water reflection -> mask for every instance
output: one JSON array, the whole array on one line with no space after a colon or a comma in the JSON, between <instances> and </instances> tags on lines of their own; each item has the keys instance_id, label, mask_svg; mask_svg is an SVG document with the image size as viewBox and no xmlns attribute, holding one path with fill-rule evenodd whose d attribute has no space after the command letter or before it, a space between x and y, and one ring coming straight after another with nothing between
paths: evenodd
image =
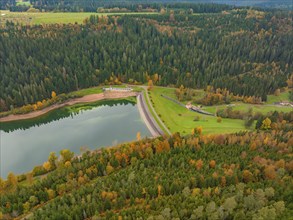
<instances>
[{"instance_id":1,"label":"water reflection","mask_svg":"<svg viewBox=\"0 0 293 220\"><path fill-rule=\"evenodd\" d=\"M38 118L31 120L26 120L19 122L3 123L0 141L1 148L0 161L1 178L7 177L8 172L12 172L19 174L32 170L34 166L43 164L47 159L51 151L55 152L58 156L61 149L68 149L79 155L81 147L93 150L102 147L106 147L115 144L135 140L137 132L140 132L142 137L151 135L140 117L139 111L133 102L123 101L107 101L86 105L77 105L60 109Z\"/></svg>"},{"instance_id":2,"label":"water reflection","mask_svg":"<svg viewBox=\"0 0 293 220\"><path fill-rule=\"evenodd\" d=\"M100 106L106 105L111 107L113 106L130 104L135 105L135 102L130 101L126 100L102 100L104 101L100 101L92 103L82 104L78 104L71 106L69 106L54 110L38 117L30 119L22 120L7 122L1 122L0 125L0 130L1 130L8 133L17 130L25 130L36 126L38 127L42 125L50 123L54 121L58 121L62 119L71 117L72 118L77 115L80 114L85 111L90 110L93 108Z\"/></svg>"}]
</instances>

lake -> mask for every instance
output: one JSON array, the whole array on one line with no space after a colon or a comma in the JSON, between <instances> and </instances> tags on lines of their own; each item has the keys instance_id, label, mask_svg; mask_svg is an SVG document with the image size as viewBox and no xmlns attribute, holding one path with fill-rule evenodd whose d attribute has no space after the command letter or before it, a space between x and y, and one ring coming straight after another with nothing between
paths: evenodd
<instances>
[{"instance_id":1,"label":"lake","mask_svg":"<svg viewBox=\"0 0 293 220\"><path fill-rule=\"evenodd\" d=\"M1 177L6 178L9 172L20 174L32 170L34 166L43 164L48 158L50 152L55 152L58 156L61 149L69 149L77 154L81 153L81 148L94 149L109 146L128 141L135 140L137 132L141 132L141 137L145 137L151 135L141 118L137 107L135 103L126 101L105 101L86 105L76 105L52 111L47 114L34 119L12 122L0 123L1 135L0 141L1 147Z\"/></svg>"}]
</instances>

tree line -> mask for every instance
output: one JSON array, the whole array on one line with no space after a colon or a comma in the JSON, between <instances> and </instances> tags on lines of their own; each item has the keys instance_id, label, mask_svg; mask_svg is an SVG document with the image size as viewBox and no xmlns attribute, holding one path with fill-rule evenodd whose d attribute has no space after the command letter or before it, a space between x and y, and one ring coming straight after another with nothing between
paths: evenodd
<instances>
[{"instance_id":1,"label":"tree line","mask_svg":"<svg viewBox=\"0 0 293 220\"><path fill-rule=\"evenodd\" d=\"M103 10L111 9L115 9L115 11L119 11L124 10L135 12L144 11L148 11L151 9L154 11L159 11L163 8L170 8L178 10L191 10L195 13L215 13L230 9L235 8L234 6L222 4L216 4L209 2L203 3L197 0L192 0L188 2L182 3L175 1L168 1L156 0L150 1L124 0L120 1L114 0L85 0L87 1L71 0L62 1L60 0L30 0L30 4L35 8L41 11L49 11L72 12L95 12ZM1 0L1 9L13 11L25 11L29 9L29 6L21 5L22 4L17 5L15 0Z\"/></svg>"}]
</instances>

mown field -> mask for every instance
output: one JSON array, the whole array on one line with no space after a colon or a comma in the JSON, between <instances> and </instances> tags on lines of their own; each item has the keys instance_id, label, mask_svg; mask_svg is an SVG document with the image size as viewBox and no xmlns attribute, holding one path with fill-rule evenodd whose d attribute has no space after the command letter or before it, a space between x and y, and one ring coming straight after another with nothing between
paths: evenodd
<instances>
[{"instance_id":1,"label":"mown field","mask_svg":"<svg viewBox=\"0 0 293 220\"><path fill-rule=\"evenodd\" d=\"M154 107L158 114L169 129L172 133L178 131L184 134L190 133L194 127L202 126L204 134L230 133L247 130L244 125L244 121L236 119L222 119L222 122L217 122L217 118L213 116L209 116L190 111L183 107L161 96L163 94L172 98L176 99L175 90L176 89L172 88L154 87L149 93ZM288 92L279 94L281 96L277 96L269 95L269 102L264 105L255 105L242 103L238 102L231 105L233 110L238 110L242 112L247 112L251 107L254 113L261 112L259 113L265 114L274 110L285 112L289 112L293 110L291 107L281 106L276 106L272 104L268 104L275 102L271 100L286 100ZM217 106L204 106L203 109L211 113L215 113L217 110L224 109L228 107L227 105L219 105ZM197 95L202 96L203 95L203 91L199 90ZM199 120L195 120L195 118L199 118Z\"/></svg>"},{"instance_id":2,"label":"mown field","mask_svg":"<svg viewBox=\"0 0 293 220\"><path fill-rule=\"evenodd\" d=\"M29 24L51 24L58 23L62 24L71 23L82 23L85 19L91 15L97 15L101 16L106 15L113 15L130 14L134 14L134 13L101 13L96 13L80 12L76 13L72 12L64 13L45 12L39 13L17 12L13 12L1 10L0 13L1 16L0 23L4 23L7 21L12 21L16 23ZM146 12L138 13L134 12L136 13L135 14L151 14Z\"/></svg>"},{"instance_id":3,"label":"mown field","mask_svg":"<svg viewBox=\"0 0 293 220\"><path fill-rule=\"evenodd\" d=\"M287 112L293 111L293 108L289 106L284 106L276 105L273 103L280 102L285 102L289 101L289 93L290 92L286 91L281 93L278 96L274 95L268 95L268 100L263 105L261 104L248 104L240 102L236 102L231 104L230 106L231 106L233 110L237 110L243 112L247 112L250 108L252 109L254 113L259 113L266 114L272 111ZM203 109L209 112L214 113L218 110L224 109L228 107L229 105L216 105L214 106L205 106Z\"/></svg>"},{"instance_id":4,"label":"mown field","mask_svg":"<svg viewBox=\"0 0 293 220\"><path fill-rule=\"evenodd\" d=\"M244 123L242 120L228 119L222 119L221 123L217 123L217 118L213 116L209 116L190 111L187 109L167 99L162 97L161 94L165 94L166 95L174 98L174 89L167 88L155 87L150 92L150 96L154 107L158 114L169 129L172 133L178 131L183 134L189 134L193 128L197 127L202 126L203 130L203 133L207 134L228 133L239 132L237 131L245 130ZM198 121L193 120L197 117L199 117Z\"/></svg>"},{"instance_id":5,"label":"mown field","mask_svg":"<svg viewBox=\"0 0 293 220\"><path fill-rule=\"evenodd\" d=\"M103 92L103 87L105 87L107 88L111 86L105 85L107 86L100 86L92 87L84 89L83 89L69 93L69 95L78 96L82 96L94 94L98 94ZM135 91L142 91L142 89L141 88L136 86L132 86L132 89ZM126 88L126 86L124 85L114 85L111 87L119 88Z\"/></svg>"},{"instance_id":6,"label":"mown field","mask_svg":"<svg viewBox=\"0 0 293 220\"><path fill-rule=\"evenodd\" d=\"M23 5L24 6L31 6L30 1L20 1L15 3L17 4L15 5L19 6Z\"/></svg>"},{"instance_id":7,"label":"mown field","mask_svg":"<svg viewBox=\"0 0 293 220\"><path fill-rule=\"evenodd\" d=\"M223 105L211 106L207 106L203 107L203 109L209 112L214 113L218 110L225 109L229 107L227 106L231 106L233 110L238 110L242 112L247 112L251 107L254 113L255 113L259 112L265 114L272 111L287 112L293 111L292 107L286 106L272 105L274 104L266 105L257 105L242 103L236 102L238 103L234 103L231 105Z\"/></svg>"},{"instance_id":8,"label":"mown field","mask_svg":"<svg viewBox=\"0 0 293 220\"><path fill-rule=\"evenodd\" d=\"M266 103L268 104L272 104L276 102L289 101L289 91L287 91L280 93L280 95L279 96L273 95L268 95L268 99Z\"/></svg>"}]
</instances>

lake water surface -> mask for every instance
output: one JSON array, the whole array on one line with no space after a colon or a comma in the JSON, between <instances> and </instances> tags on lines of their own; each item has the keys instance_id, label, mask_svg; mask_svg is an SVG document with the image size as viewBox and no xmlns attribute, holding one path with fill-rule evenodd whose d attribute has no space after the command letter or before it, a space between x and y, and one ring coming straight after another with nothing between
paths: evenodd
<instances>
[{"instance_id":1,"label":"lake water surface","mask_svg":"<svg viewBox=\"0 0 293 220\"><path fill-rule=\"evenodd\" d=\"M50 152L55 152L59 155L60 150L67 148L79 155L81 147L86 147L90 149L96 149L105 146L110 146L118 143L135 140L137 132L141 132L141 137L150 136L150 133L141 118L137 107L134 103L122 101L105 101L101 104L91 104L87 106L81 105L77 105L56 110L35 119L15 122L3 123L0 124L1 134L0 133L1 159L1 177L6 178L8 173L11 172L18 174L32 170L34 166L43 164L47 159Z\"/></svg>"}]
</instances>

